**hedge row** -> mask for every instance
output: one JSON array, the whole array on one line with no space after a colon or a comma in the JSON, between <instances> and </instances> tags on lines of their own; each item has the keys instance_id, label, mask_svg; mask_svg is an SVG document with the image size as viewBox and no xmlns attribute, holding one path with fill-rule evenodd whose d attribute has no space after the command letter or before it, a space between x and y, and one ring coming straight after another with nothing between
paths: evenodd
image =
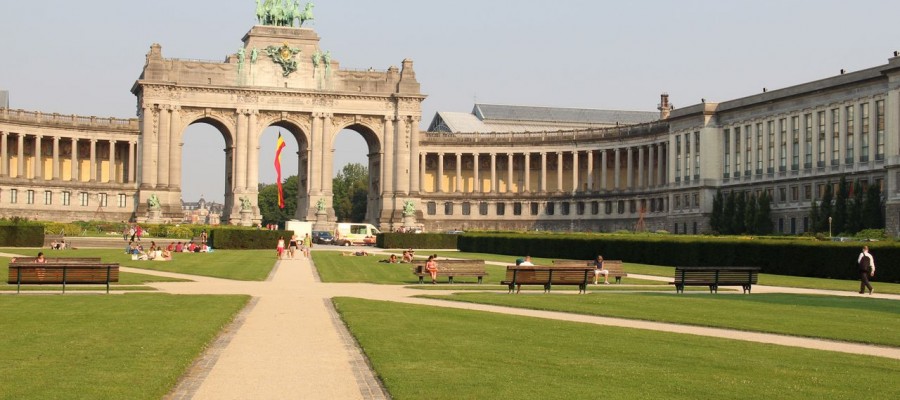
<instances>
[{"instance_id":1,"label":"hedge row","mask_svg":"<svg viewBox=\"0 0 900 400\"><path fill-rule=\"evenodd\" d=\"M858 279L856 261L863 243L794 241L729 238L694 238L615 236L569 235L544 235L540 236L519 234L496 235L486 234L465 234L458 239L460 251L507 254L513 256L530 255L540 257L566 259L591 259L601 254L607 259L620 259L627 262L671 266L760 266L764 273L783 275L840 279ZM873 242L868 244L876 261L878 281L900 282L900 269L892 267L900 264L900 246L890 242Z\"/></svg>"},{"instance_id":2,"label":"hedge row","mask_svg":"<svg viewBox=\"0 0 900 400\"><path fill-rule=\"evenodd\" d=\"M19 224L15 225L0 225L0 246L11 247L43 247L44 234L43 227L39 225L32 225Z\"/></svg>"},{"instance_id":3,"label":"hedge row","mask_svg":"<svg viewBox=\"0 0 900 400\"><path fill-rule=\"evenodd\" d=\"M376 243L377 247L384 248L393 248L436 249L457 249L457 241L460 235L448 234L426 234L404 233L382 233L377 236Z\"/></svg>"},{"instance_id":4,"label":"hedge row","mask_svg":"<svg viewBox=\"0 0 900 400\"><path fill-rule=\"evenodd\" d=\"M209 241L214 249L275 249L279 238L283 237L287 241L293 233L288 231L279 231L248 229L239 229L217 228L211 230L209 236Z\"/></svg>"}]
</instances>

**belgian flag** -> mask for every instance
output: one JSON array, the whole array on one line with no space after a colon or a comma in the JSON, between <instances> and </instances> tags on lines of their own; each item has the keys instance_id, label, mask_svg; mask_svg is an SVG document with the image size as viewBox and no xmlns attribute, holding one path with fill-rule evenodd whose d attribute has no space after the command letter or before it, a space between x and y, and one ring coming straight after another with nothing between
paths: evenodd
<instances>
[{"instance_id":1,"label":"belgian flag","mask_svg":"<svg viewBox=\"0 0 900 400\"><path fill-rule=\"evenodd\" d=\"M278 204L279 208L283 209L285 206L284 198L282 181L281 160L281 154L286 145L280 132L276 143L276 151L274 163L275 169L277 174Z\"/></svg>"}]
</instances>

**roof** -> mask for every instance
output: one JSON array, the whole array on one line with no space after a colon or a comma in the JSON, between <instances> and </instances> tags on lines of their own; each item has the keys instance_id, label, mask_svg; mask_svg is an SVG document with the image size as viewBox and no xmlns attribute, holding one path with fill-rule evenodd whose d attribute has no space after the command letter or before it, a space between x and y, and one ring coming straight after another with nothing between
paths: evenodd
<instances>
[{"instance_id":1,"label":"roof","mask_svg":"<svg viewBox=\"0 0 900 400\"><path fill-rule=\"evenodd\" d=\"M653 112L564 108L476 104L471 113L451 112L440 111L436 113L428 130L434 132L527 132L567 130L590 127L604 127L644 123L658 120L659 113Z\"/></svg>"}]
</instances>

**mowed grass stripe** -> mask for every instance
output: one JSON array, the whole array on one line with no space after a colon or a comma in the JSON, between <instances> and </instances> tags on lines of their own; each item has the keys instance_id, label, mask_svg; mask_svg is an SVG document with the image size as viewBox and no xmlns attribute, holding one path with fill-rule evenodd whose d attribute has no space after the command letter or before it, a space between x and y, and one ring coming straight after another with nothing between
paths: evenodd
<instances>
[{"instance_id":1,"label":"mowed grass stripe","mask_svg":"<svg viewBox=\"0 0 900 400\"><path fill-rule=\"evenodd\" d=\"M170 390L191 363L248 301L248 296L176 296L157 294L129 294L121 296L4 296L0 302L0 330L4 337L3 361L0 365L0 374L5 382L0 389L0 399L159 399Z\"/></svg>"},{"instance_id":2,"label":"mowed grass stripe","mask_svg":"<svg viewBox=\"0 0 900 400\"><path fill-rule=\"evenodd\" d=\"M593 293L586 295L511 295L491 293L458 293L450 296L427 295L426 297L485 304L592 315L674 323L772 333L900 347L900 308L897 301L860 297L847 297L783 294L728 295L652 293Z\"/></svg>"},{"instance_id":3,"label":"mowed grass stripe","mask_svg":"<svg viewBox=\"0 0 900 400\"><path fill-rule=\"evenodd\" d=\"M900 397L900 387L896 380L900 370L900 361L713 338L460 310L346 298L335 299L336 307L366 353L394 399L486 399L505 398L528 399L629 399L652 398L681 399L744 399L749 398L816 399L856 398L859 394L860 375L864 376L866 398L894 399Z\"/></svg>"}]
</instances>

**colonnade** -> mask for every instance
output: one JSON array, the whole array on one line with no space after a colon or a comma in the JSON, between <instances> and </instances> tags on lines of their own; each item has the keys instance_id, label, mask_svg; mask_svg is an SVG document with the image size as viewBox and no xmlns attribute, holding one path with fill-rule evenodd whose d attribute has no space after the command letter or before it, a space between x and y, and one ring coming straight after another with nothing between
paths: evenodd
<instances>
[{"instance_id":1,"label":"colonnade","mask_svg":"<svg viewBox=\"0 0 900 400\"><path fill-rule=\"evenodd\" d=\"M445 152L424 152L420 154L420 186L425 193L484 193L488 194L509 193L569 193L615 191L641 191L664 186L667 182L666 160L667 143L652 144L606 149L570 150L531 152L487 152L483 153ZM447 171L447 165L453 170Z\"/></svg>"},{"instance_id":2,"label":"colonnade","mask_svg":"<svg viewBox=\"0 0 900 400\"><path fill-rule=\"evenodd\" d=\"M9 178L67 182L132 183L136 181L134 164L137 150L137 140L98 139L89 137L66 137L53 135L31 134L0 131L0 178ZM52 151L46 151L44 146L52 147ZM99 149L106 150L101 154L97 154Z\"/></svg>"}]
</instances>

